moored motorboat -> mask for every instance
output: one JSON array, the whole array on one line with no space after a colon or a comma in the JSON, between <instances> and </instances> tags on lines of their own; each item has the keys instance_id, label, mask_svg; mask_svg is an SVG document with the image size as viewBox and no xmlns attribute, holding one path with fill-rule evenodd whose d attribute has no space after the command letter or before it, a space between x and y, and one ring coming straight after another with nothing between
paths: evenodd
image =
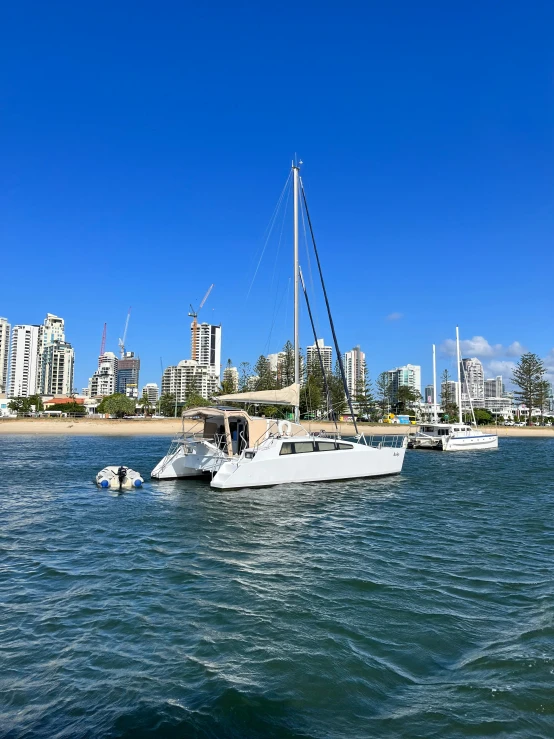
<instances>
[{"instance_id":1,"label":"moored motorboat","mask_svg":"<svg viewBox=\"0 0 554 739\"><path fill-rule=\"evenodd\" d=\"M464 451L490 449L498 449L498 436L494 434L486 434L471 426L460 423L426 423L420 425L414 434L410 436L408 446L414 449L434 449L444 451Z\"/></svg>"}]
</instances>

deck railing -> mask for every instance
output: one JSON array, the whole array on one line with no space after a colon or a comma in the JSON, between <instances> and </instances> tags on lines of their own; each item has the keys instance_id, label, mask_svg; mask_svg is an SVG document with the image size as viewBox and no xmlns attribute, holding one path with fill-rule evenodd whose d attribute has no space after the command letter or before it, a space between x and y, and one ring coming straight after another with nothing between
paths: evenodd
<instances>
[{"instance_id":1,"label":"deck railing","mask_svg":"<svg viewBox=\"0 0 554 739\"><path fill-rule=\"evenodd\" d=\"M405 435L391 435L387 434L366 436L365 434L361 434L358 438L358 443L365 444L374 448L402 448L406 443L406 439Z\"/></svg>"}]
</instances>

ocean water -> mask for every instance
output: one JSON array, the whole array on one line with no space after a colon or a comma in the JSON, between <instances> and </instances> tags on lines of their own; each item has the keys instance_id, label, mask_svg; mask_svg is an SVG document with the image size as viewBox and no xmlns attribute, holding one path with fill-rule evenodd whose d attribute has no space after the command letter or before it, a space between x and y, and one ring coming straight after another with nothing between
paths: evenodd
<instances>
[{"instance_id":1,"label":"ocean water","mask_svg":"<svg viewBox=\"0 0 554 739\"><path fill-rule=\"evenodd\" d=\"M0 737L314 737L329 738L360 737L553 737L554 725L554 439L502 439L499 451L451 454L408 451L402 476L384 479L227 492L212 491L204 482L150 481L147 474L167 449L168 438L0 436ZM148 477L143 489L121 495L97 489L92 480L101 466L126 463Z\"/></svg>"}]
</instances>

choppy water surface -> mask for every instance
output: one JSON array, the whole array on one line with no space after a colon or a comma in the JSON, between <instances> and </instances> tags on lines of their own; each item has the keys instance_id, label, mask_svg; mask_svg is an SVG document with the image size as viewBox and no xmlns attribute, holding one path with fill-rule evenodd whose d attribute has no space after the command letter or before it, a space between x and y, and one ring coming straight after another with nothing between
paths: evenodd
<instances>
[{"instance_id":1,"label":"choppy water surface","mask_svg":"<svg viewBox=\"0 0 554 739\"><path fill-rule=\"evenodd\" d=\"M0 735L11 737L541 737L554 736L554 441L503 439L499 452L459 453L408 452L402 477L381 480L311 485L222 493L197 482L147 482L142 490L121 495L99 490L91 482L99 467L124 462L146 474L166 451L167 438L8 437L0 437Z\"/></svg>"}]
</instances>

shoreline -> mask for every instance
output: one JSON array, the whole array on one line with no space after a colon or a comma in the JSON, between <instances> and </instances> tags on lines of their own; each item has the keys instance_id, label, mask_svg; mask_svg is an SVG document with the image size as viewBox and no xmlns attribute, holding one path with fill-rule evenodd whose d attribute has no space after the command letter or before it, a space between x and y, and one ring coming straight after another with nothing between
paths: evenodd
<instances>
[{"instance_id":1,"label":"shoreline","mask_svg":"<svg viewBox=\"0 0 554 739\"><path fill-rule=\"evenodd\" d=\"M0 436L11 434L68 435L144 436L173 436L181 432L182 423L180 418L164 419L76 419L29 418L25 419L0 419ZM480 430L496 433L501 437L554 438L554 427L530 427L480 426ZM414 426L379 424L358 424L359 430L367 435L406 434L414 430ZM329 431L334 430L334 425L327 422L307 422L303 424L306 430L314 432L322 430ZM339 423L338 428L343 436L352 436L356 433L351 423ZM184 426L187 432L197 423L188 421Z\"/></svg>"}]
</instances>

